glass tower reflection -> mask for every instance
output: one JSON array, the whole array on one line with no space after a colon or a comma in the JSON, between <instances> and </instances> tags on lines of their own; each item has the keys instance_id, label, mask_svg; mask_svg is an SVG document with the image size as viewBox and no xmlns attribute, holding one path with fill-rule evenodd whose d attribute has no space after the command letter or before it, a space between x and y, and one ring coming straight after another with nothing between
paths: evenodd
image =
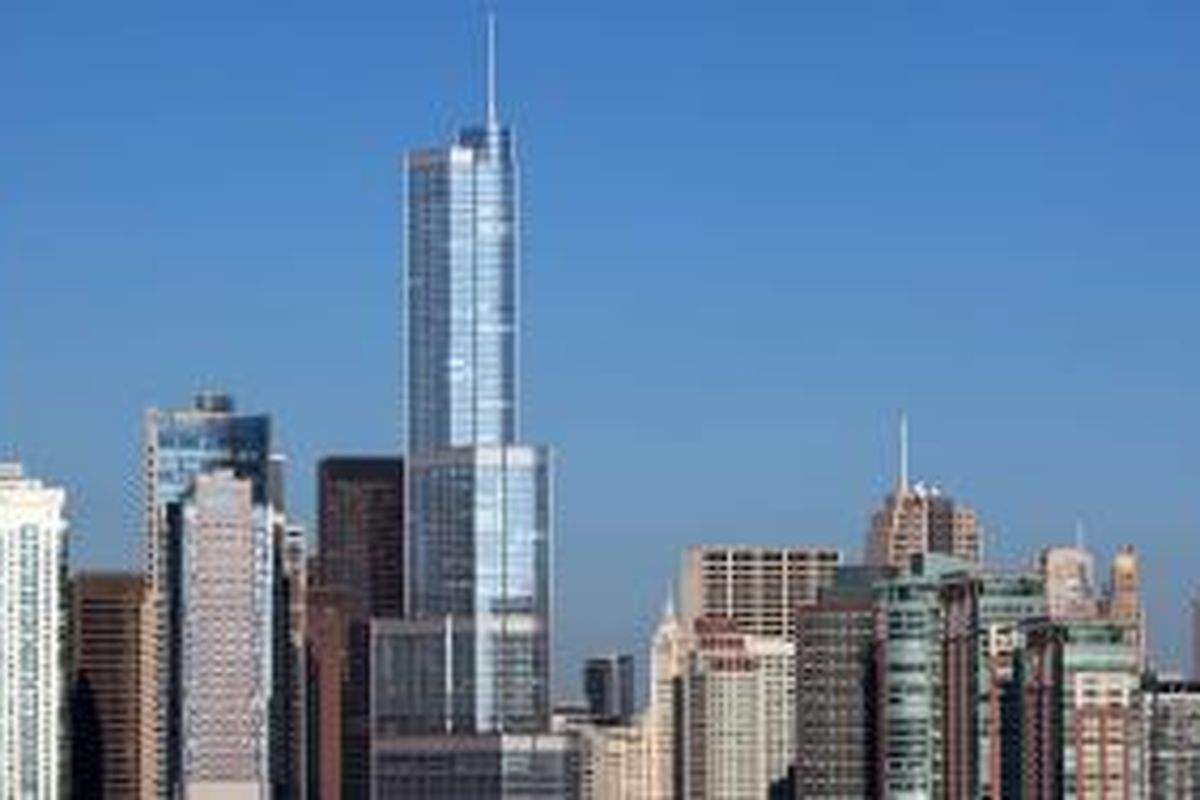
<instances>
[{"instance_id":1,"label":"glass tower reflection","mask_svg":"<svg viewBox=\"0 0 1200 800\"><path fill-rule=\"evenodd\" d=\"M407 375L409 474L409 620L375 642L381 718L397 733L533 732L547 730L549 711L549 626L550 458L545 448L518 444L518 174L513 135L496 120L490 69L486 124L463 130L449 147L412 152L407 159Z\"/></svg>"}]
</instances>

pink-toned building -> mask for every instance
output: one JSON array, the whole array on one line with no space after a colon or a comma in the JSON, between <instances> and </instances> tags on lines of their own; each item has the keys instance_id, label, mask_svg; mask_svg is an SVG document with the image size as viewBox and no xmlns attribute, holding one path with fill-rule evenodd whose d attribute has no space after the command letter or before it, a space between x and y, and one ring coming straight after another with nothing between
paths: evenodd
<instances>
[{"instance_id":1,"label":"pink-toned building","mask_svg":"<svg viewBox=\"0 0 1200 800\"><path fill-rule=\"evenodd\" d=\"M183 506L182 571L180 589L182 596L181 711L182 788L184 800L265 800L270 793L268 740L271 678L272 568L271 536L265 509L254 504L251 482L222 470L198 476Z\"/></svg>"}]
</instances>

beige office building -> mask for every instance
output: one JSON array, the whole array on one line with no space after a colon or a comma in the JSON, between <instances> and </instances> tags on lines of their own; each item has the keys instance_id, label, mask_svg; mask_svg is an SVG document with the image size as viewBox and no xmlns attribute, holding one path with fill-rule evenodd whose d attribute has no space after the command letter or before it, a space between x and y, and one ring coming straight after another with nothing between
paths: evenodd
<instances>
[{"instance_id":1,"label":"beige office building","mask_svg":"<svg viewBox=\"0 0 1200 800\"><path fill-rule=\"evenodd\" d=\"M909 480L907 423L902 417L900 429L900 468L895 490L887 495L882 506L872 516L866 546L866 562L873 566L906 567L913 555L929 552L941 553L977 563L983 559L982 534L974 511L944 494L938 487L922 483L911 484Z\"/></svg>"},{"instance_id":2,"label":"beige office building","mask_svg":"<svg viewBox=\"0 0 1200 800\"><path fill-rule=\"evenodd\" d=\"M735 620L741 633L772 637L792 637L795 631L796 609L815 603L820 589L831 584L842 561L841 552L833 547L735 546L693 546L684 551L680 579L683 626L690 630L697 620L706 616L730 617Z\"/></svg>"},{"instance_id":3,"label":"beige office building","mask_svg":"<svg viewBox=\"0 0 1200 800\"><path fill-rule=\"evenodd\" d=\"M197 476L183 507L182 613L181 730L183 800L266 800L270 793L268 740L271 678L272 540L265 509L253 503L252 484L224 469Z\"/></svg>"}]
</instances>

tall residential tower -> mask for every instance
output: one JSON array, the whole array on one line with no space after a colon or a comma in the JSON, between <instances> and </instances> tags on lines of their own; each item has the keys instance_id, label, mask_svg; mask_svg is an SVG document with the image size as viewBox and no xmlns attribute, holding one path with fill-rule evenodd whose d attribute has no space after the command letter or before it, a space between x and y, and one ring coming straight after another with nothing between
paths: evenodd
<instances>
[{"instance_id":1,"label":"tall residential tower","mask_svg":"<svg viewBox=\"0 0 1200 800\"><path fill-rule=\"evenodd\" d=\"M0 662L0 795L25 800L56 800L62 793L64 737L63 733L65 686L63 647L66 629L63 579L66 565L65 491L26 477L18 464L0 464L0 650L5 656Z\"/></svg>"}]
</instances>

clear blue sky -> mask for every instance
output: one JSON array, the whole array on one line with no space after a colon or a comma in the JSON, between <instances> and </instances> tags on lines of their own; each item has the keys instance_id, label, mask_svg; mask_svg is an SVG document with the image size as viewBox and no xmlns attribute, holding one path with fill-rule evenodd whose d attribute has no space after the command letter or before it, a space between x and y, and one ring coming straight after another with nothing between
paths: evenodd
<instances>
[{"instance_id":1,"label":"clear blue sky","mask_svg":"<svg viewBox=\"0 0 1200 800\"><path fill-rule=\"evenodd\" d=\"M1154 648L1174 659L1183 652L1183 605L1200 572L1200 321L1200 46L1200 7L1190 2L689 2L500 2L501 106L522 140L525 217L525 431L559 449L557 572L560 686L573 687L579 658L590 649L643 648L683 546L694 542L812 542L859 550L868 513L892 480L894 415L905 407L913 420L913 471L977 507L994 555L1015 563L1046 542L1070 540L1077 516L1104 558L1121 542L1137 543L1144 557ZM322 453L387 450L399 441L399 159L406 148L439 143L481 114L481 2L436 0L368 3L7 2L0 10L0 446L72 490L76 564L133 564L139 551L137 451L143 407L184 404L197 387L222 384L249 409L271 411L291 455L294 509L311 521L314 460Z\"/></svg>"}]
</instances>

